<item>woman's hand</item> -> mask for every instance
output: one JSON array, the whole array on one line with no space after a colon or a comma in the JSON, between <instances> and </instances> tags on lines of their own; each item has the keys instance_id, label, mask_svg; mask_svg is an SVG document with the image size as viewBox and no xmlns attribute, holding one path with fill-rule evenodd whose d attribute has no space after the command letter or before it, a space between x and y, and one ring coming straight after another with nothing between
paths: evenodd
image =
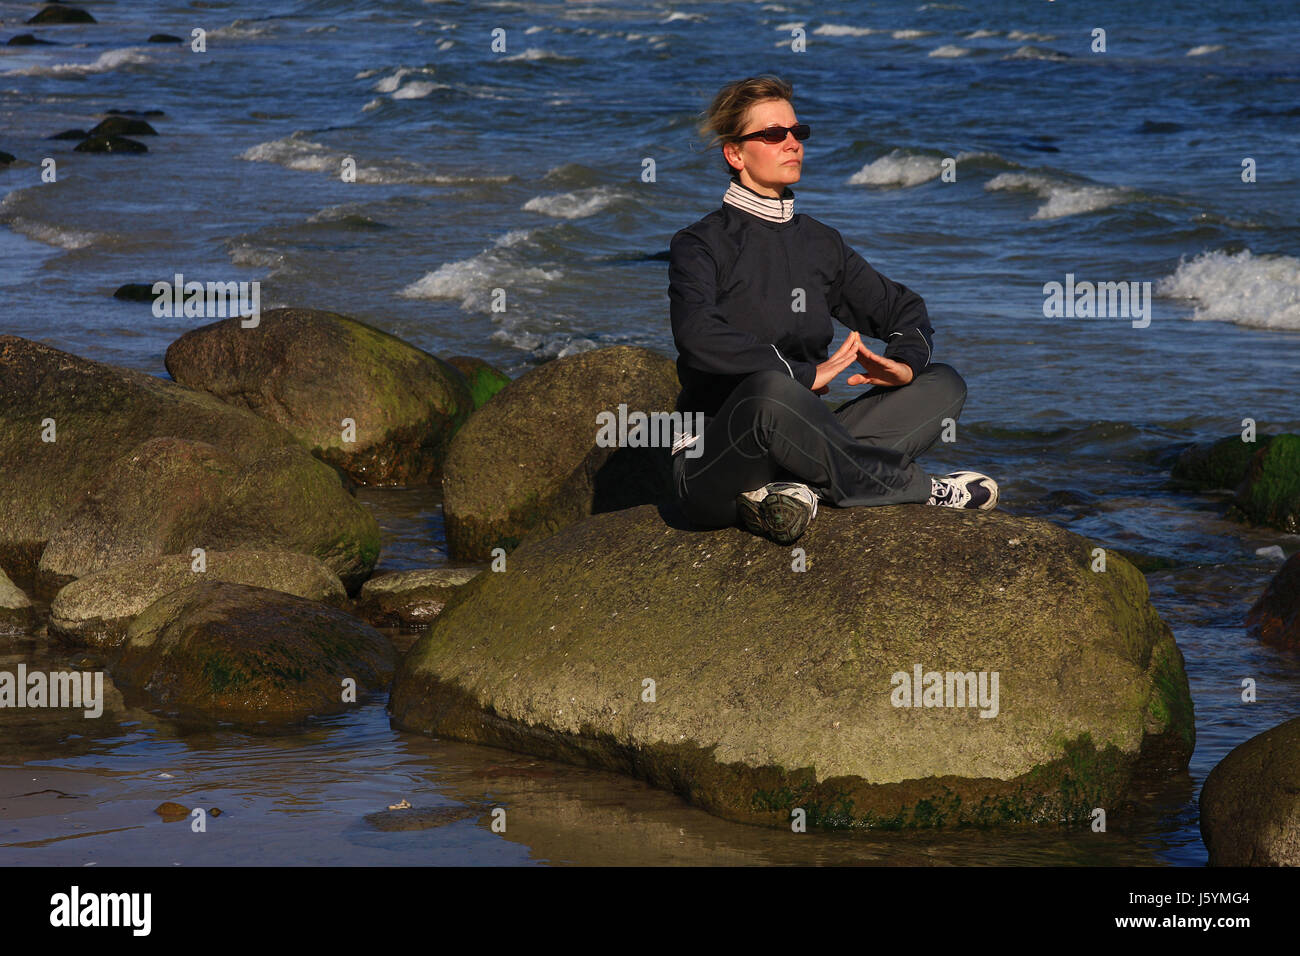
<instances>
[{"instance_id":1,"label":"woman's hand","mask_svg":"<svg viewBox=\"0 0 1300 956\"><path fill-rule=\"evenodd\" d=\"M850 334L833 355L824 362L817 365L815 380L811 389L815 394L823 395L828 392L830 382L858 359L862 346L859 333L855 331Z\"/></svg>"},{"instance_id":2,"label":"woman's hand","mask_svg":"<svg viewBox=\"0 0 1300 956\"><path fill-rule=\"evenodd\" d=\"M858 362L866 370L866 374L855 374L846 381L850 385L866 385L900 386L910 383L915 375L909 365L874 354L859 340L855 357Z\"/></svg>"}]
</instances>

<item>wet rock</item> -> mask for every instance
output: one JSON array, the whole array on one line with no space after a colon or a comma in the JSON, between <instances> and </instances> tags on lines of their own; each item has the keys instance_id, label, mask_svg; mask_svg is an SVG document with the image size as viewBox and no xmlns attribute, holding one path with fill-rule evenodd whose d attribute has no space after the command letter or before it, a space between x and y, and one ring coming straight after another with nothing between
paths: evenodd
<instances>
[{"instance_id":1,"label":"wet rock","mask_svg":"<svg viewBox=\"0 0 1300 956\"><path fill-rule=\"evenodd\" d=\"M418 808L410 807L380 811L366 815L364 819L370 825L376 829L387 832L398 832L430 829L467 819L476 819L489 812L491 808L483 805L461 806L434 808Z\"/></svg>"},{"instance_id":2,"label":"wet rock","mask_svg":"<svg viewBox=\"0 0 1300 956\"><path fill-rule=\"evenodd\" d=\"M363 484L429 484L438 480L448 441L474 408L464 378L445 362L389 334L346 316L316 310L278 309L263 313L257 328L243 328L238 317L219 321L188 332L167 349L165 365L176 381L245 408L287 428L304 446ZM346 434L345 420L352 420L355 435Z\"/></svg>"},{"instance_id":3,"label":"wet rock","mask_svg":"<svg viewBox=\"0 0 1300 956\"><path fill-rule=\"evenodd\" d=\"M93 16L85 10L62 3L46 5L36 14L24 22L28 24L92 24L97 22Z\"/></svg>"},{"instance_id":4,"label":"wet rock","mask_svg":"<svg viewBox=\"0 0 1300 956\"><path fill-rule=\"evenodd\" d=\"M176 822L187 818L190 812L189 808L175 802L167 801L156 807L154 812L161 817L166 822Z\"/></svg>"},{"instance_id":5,"label":"wet rock","mask_svg":"<svg viewBox=\"0 0 1300 956\"><path fill-rule=\"evenodd\" d=\"M1237 488L1234 505L1247 520L1255 524L1270 526L1293 534L1300 533L1300 435L1282 434L1273 439L1267 446L1259 449L1250 460L1245 476Z\"/></svg>"},{"instance_id":6,"label":"wet rock","mask_svg":"<svg viewBox=\"0 0 1300 956\"><path fill-rule=\"evenodd\" d=\"M79 579L62 588L51 602L49 632L71 642L106 648L118 647L126 637L130 623L156 600L175 591L209 581L224 581L268 588L337 607L346 603L346 594L340 579L315 557L290 552L237 550L208 552L205 557L206 570L196 573L189 553L145 558L117 565Z\"/></svg>"},{"instance_id":7,"label":"wet rock","mask_svg":"<svg viewBox=\"0 0 1300 956\"><path fill-rule=\"evenodd\" d=\"M74 148L76 152L139 154L148 152L148 148L143 144L135 140L120 136L93 135L85 139Z\"/></svg>"},{"instance_id":8,"label":"wet rock","mask_svg":"<svg viewBox=\"0 0 1300 956\"><path fill-rule=\"evenodd\" d=\"M645 414L673 410L680 388L674 362L661 354L641 348L620 346L592 351L546 363L515 380L477 411L453 440L448 453L443 486L448 547L454 558L477 561L489 559L494 548L514 549L529 532L548 533L591 514L657 501L671 496L670 457L667 448L609 448L596 445L599 412L616 413L620 403Z\"/></svg>"},{"instance_id":9,"label":"wet rock","mask_svg":"<svg viewBox=\"0 0 1300 956\"><path fill-rule=\"evenodd\" d=\"M149 36L147 42L152 43L183 43L184 39L178 36L161 33L157 33Z\"/></svg>"},{"instance_id":10,"label":"wet rock","mask_svg":"<svg viewBox=\"0 0 1300 956\"><path fill-rule=\"evenodd\" d=\"M16 35L10 38L7 42L6 46L57 45L52 42L38 37L29 33Z\"/></svg>"},{"instance_id":11,"label":"wet rock","mask_svg":"<svg viewBox=\"0 0 1300 956\"><path fill-rule=\"evenodd\" d=\"M1234 490L1244 477L1254 455L1272 441L1273 435L1259 435L1254 443L1243 442L1239 436L1232 436L1213 442L1198 443L1189 446L1180 453L1171 471L1172 477L1201 490Z\"/></svg>"},{"instance_id":12,"label":"wet rock","mask_svg":"<svg viewBox=\"0 0 1300 956\"><path fill-rule=\"evenodd\" d=\"M454 356L445 360L464 375L473 399L475 409L479 408L511 381L508 375L480 359L468 356Z\"/></svg>"},{"instance_id":13,"label":"wet rock","mask_svg":"<svg viewBox=\"0 0 1300 956\"><path fill-rule=\"evenodd\" d=\"M1288 559L1247 614L1245 623L1249 633L1265 643L1300 650L1300 551Z\"/></svg>"},{"instance_id":14,"label":"wet rock","mask_svg":"<svg viewBox=\"0 0 1300 956\"><path fill-rule=\"evenodd\" d=\"M0 496L0 562L19 575L34 575L45 547L71 518L77 517L82 550L75 536L65 535L57 565L52 554L46 569L77 577L94 564L87 544L112 540L108 532L84 523L96 514L106 517L134 548L145 542L168 550L253 548L296 551L317 556L351 588L360 588L379 554L379 528L374 518L344 486L339 474L303 450L284 429L238 408L157 377L87 360L20 337L0 335ZM203 517L206 502L189 500L233 459L239 469L221 489L218 505ZM156 479L185 500L149 500L149 482ZM130 500L117 503L95 494L105 482ZM197 527L198 539L170 545L182 527ZM204 456L203 443L217 449ZM125 522L139 520L142 531ZM50 587L68 582L51 579Z\"/></svg>"},{"instance_id":15,"label":"wet rock","mask_svg":"<svg viewBox=\"0 0 1300 956\"><path fill-rule=\"evenodd\" d=\"M0 149L0 165L7 165L13 163L17 158L13 155Z\"/></svg>"},{"instance_id":16,"label":"wet rock","mask_svg":"<svg viewBox=\"0 0 1300 956\"><path fill-rule=\"evenodd\" d=\"M154 283L125 283L112 293L115 298L125 301L144 302L152 303L157 297L152 290Z\"/></svg>"},{"instance_id":17,"label":"wet rock","mask_svg":"<svg viewBox=\"0 0 1300 956\"><path fill-rule=\"evenodd\" d=\"M133 621L113 673L122 689L147 694L155 708L187 717L200 717L245 724L290 722L349 709L357 704L344 700L344 681L355 680L357 703L387 688L397 654L379 631L337 609L277 591L227 582L205 582L161 597Z\"/></svg>"},{"instance_id":18,"label":"wet rock","mask_svg":"<svg viewBox=\"0 0 1300 956\"><path fill-rule=\"evenodd\" d=\"M429 624L443 609L457 589L481 572L482 568L435 568L390 573L373 576L362 587L357 600L356 613L372 623L381 626L419 626Z\"/></svg>"},{"instance_id":19,"label":"wet rock","mask_svg":"<svg viewBox=\"0 0 1300 956\"><path fill-rule=\"evenodd\" d=\"M823 510L799 544L807 570L794 569L791 551L736 529L687 531L680 515L646 506L595 516L519 546L502 573L484 573L466 585L399 665L390 702L395 727L630 773L726 818L785 827L798 807L814 826L887 828L1088 821L1094 808L1118 805L1137 770L1185 769L1194 744L1192 705L1180 649L1150 603L1144 576L1114 553L1102 574L1090 570L1094 543L1040 519L904 505Z\"/></svg>"},{"instance_id":20,"label":"wet rock","mask_svg":"<svg viewBox=\"0 0 1300 956\"><path fill-rule=\"evenodd\" d=\"M68 129L46 138L49 140L85 140L89 135L87 131L76 129Z\"/></svg>"},{"instance_id":21,"label":"wet rock","mask_svg":"<svg viewBox=\"0 0 1300 956\"><path fill-rule=\"evenodd\" d=\"M111 115L99 123L89 131L89 136L105 136L158 135L156 130L147 121L137 118L119 115Z\"/></svg>"},{"instance_id":22,"label":"wet rock","mask_svg":"<svg viewBox=\"0 0 1300 956\"><path fill-rule=\"evenodd\" d=\"M160 117L166 115L164 111L160 109L149 109L143 110L114 108L103 111L108 115L134 116L151 117Z\"/></svg>"},{"instance_id":23,"label":"wet rock","mask_svg":"<svg viewBox=\"0 0 1300 956\"><path fill-rule=\"evenodd\" d=\"M1300 718L1295 718L1252 738L1232 750L1207 776L1200 795L1200 828L1211 866L1300 866Z\"/></svg>"},{"instance_id":24,"label":"wet rock","mask_svg":"<svg viewBox=\"0 0 1300 956\"><path fill-rule=\"evenodd\" d=\"M13 583L2 568L0 568L0 635L24 634L36 623L32 604L25 593Z\"/></svg>"}]
</instances>

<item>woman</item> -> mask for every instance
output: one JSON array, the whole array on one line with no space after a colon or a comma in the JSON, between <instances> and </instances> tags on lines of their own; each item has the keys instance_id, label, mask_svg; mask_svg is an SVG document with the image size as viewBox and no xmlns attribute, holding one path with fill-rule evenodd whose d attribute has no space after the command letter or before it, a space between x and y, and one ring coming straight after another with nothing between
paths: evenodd
<instances>
[{"instance_id":1,"label":"woman","mask_svg":"<svg viewBox=\"0 0 1300 956\"><path fill-rule=\"evenodd\" d=\"M679 410L704 413L703 434L679 436L673 456L676 491L691 522L704 528L731 525L739 517L748 529L785 545L799 538L815 515L819 498L840 507L916 503L988 510L997 506L998 487L990 477L965 470L934 479L913 461L936 441L947 419L957 420L966 397L966 383L951 366L931 362L933 332L921 297L878 273L831 228L805 214L795 214L791 183L799 181L808 126L798 122L791 104L792 86L768 75L731 83L716 95L700 131L714 133L731 179L721 207L673 236L670 249L671 318L683 391ZM832 411L821 399L832 381L855 362L861 368L846 381L875 387ZM834 318L851 330L845 342L829 357ZM883 354L872 352L861 340L860 333L886 342Z\"/></svg>"}]
</instances>

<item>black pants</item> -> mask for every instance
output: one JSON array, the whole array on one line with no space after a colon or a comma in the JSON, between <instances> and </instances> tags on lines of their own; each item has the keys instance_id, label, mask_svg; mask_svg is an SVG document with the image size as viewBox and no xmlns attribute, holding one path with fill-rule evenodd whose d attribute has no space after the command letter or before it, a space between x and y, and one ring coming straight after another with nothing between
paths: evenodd
<instances>
[{"instance_id":1,"label":"black pants","mask_svg":"<svg viewBox=\"0 0 1300 956\"><path fill-rule=\"evenodd\" d=\"M700 456L688 459L683 451L674 456L674 478L679 499L691 523L703 527L719 527L736 523L735 497L774 481L786 480L807 483L823 500L842 507L924 502L931 494L930 475L913 461L939 438L945 418L958 419L966 397L966 383L951 366L931 363L905 386L875 386L832 411L819 396L784 373L769 371L752 374L732 391L715 416L706 421Z\"/></svg>"}]
</instances>

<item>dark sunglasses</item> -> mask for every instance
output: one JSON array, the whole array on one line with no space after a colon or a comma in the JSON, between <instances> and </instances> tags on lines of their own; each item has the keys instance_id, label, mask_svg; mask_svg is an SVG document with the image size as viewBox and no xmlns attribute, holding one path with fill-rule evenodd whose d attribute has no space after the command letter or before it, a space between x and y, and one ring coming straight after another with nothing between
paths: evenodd
<instances>
[{"instance_id":1,"label":"dark sunglasses","mask_svg":"<svg viewBox=\"0 0 1300 956\"><path fill-rule=\"evenodd\" d=\"M797 141L803 141L808 139L810 135L810 127L806 124L797 124L790 127L770 126L762 130L737 137L737 141L743 141L760 138L770 144L778 144L785 141L787 133L792 133Z\"/></svg>"}]
</instances>

